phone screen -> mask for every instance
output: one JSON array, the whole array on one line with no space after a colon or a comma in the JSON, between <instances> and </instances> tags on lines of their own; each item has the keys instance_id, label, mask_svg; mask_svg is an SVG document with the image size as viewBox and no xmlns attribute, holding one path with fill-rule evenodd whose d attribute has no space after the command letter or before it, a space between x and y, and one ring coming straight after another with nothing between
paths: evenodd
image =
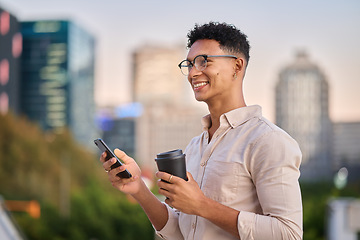
<instances>
[{"instance_id":1,"label":"phone screen","mask_svg":"<svg viewBox=\"0 0 360 240\"><path fill-rule=\"evenodd\" d=\"M122 163L117 157L106 144L101 138L99 138L94 140L95 145L103 152L106 152L106 160L108 160L112 158L116 158L117 162L112 165L111 168L112 169L116 168L124 164L122 164ZM131 178L132 176L128 170L124 170L126 171L121 172L116 175L120 177L121 178Z\"/></svg>"}]
</instances>

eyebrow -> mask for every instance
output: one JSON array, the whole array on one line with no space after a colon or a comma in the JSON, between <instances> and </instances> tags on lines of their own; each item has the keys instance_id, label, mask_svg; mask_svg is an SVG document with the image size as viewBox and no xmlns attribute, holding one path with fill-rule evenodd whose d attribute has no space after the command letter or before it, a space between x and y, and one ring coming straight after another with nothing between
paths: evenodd
<instances>
[{"instance_id":1,"label":"eyebrow","mask_svg":"<svg viewBox=\"0 0 360 240\"><path fill-rule=\"evenodd\" d=\"M204 55L208 56L210 54L199 54L197 55L193 58L194 60L197 56ZM185 59L191 62L193 61L188 58Z\"/></svg>"}]
</instances>

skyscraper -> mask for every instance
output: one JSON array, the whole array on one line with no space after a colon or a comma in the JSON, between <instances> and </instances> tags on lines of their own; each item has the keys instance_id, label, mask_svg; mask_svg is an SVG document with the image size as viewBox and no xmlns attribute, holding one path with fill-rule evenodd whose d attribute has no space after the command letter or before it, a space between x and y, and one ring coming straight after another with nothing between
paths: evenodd
<instances>
[{"instance_id":1,"label":"skyscraper","mask_svg":"<svg viewBox=\"0 0 360 240\"><path fill-rule=\"evenodd\" d=\"M134 99L143 105L143 112L141 116L136 119L136 158L139 163L144 166L154 170L156 167L154 160L158 153L179 148L184 149L192 138L201 132L202 128L201 123L201 118L205 113L205 109L201 109L201 103L197 103L194 97L186 77L182 75L177 65L186 57L185 47L178 47L152 46L148 45L137 49L133 54L134 72Z\"/></svg>"},{"instance_id":2,"label":"skyscraper","mask_svg":"<svg viewBox=\"0 0 360 240\"><path fill-rule=\"evenodd\" d=\"M20 25L15 16L14 16L4 9L0 8L0 114L6 114L10 110L17 113L19 109L19 95L18 93L19 87L20 57L22 52L22 36L20 32Z\"/></svg>"},{"instance_id":3,"label":"skyscraper","mask_svg":"<svg viewBox=\"0 0 360 240\"><path fill-rule=\"evenodd\" d=\"M22 22L23 45L23 50L21 93L21 109L30 119L39 123L42 128L46 130L50 129L57 130L66 127L72 131L76 140L85 145L90 145L96 136L94 118L94 54L95 40L88 32L73 23L69 21L60 21L51 20L47 21Z\"/></svg>"},{"instance_id":4,"label":"skyscraper","mask_svg":"<svg viewBox=\"0 0 360 240\"><path fill-rule=\"evenodd\" d=\"M309 59L306 53L302 51L297 53L295 61L280 72L278 81L276 87L276 123L298 141L303 154L303 158L301 168L301 180L319 180L331 177L331 155L330 151L331 147L331 123L328 112L329 106L329 88L327 80L321 70L314 64Z\"/></svg>"}]
</instances>

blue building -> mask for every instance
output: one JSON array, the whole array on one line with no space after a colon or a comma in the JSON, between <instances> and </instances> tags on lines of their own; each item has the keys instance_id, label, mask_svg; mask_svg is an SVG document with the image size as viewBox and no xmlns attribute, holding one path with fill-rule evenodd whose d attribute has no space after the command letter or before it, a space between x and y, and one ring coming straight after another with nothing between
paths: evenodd
<instances>
[{"instance_id":1,"label":"blue building","mask_svg":"<svg viewBox=\"0 0 360 240\"><path fill-rule=\"evenodd\" d=\"M97 120L98 127L102 132L102 137L109 147L113 150L116 148L118 148L126 152L130 157L136 157L136 128L137 120L142 114L143 110L143 106L139 103L131 103L127 104L124 104L114 109L103 109L98 113Z\"/></svg>"},{"instance_id":2,"label":"blue building","mask_svg":"<svg viewBox=\"0 0 360 240\"><path fill-rule=\"evenodd\" d=\"M24 114L28 116L30 120L37 122L45 130L60 130L64 128L69 128L72 132L76 140L85 145L90 145L96 136L96 132L94 120L95 113L94 94L94 55L95 41L92 35L70 21L60 21L51 20L47 21L40 21L22 22L23 48L21 79L21 109Z\"/></svg>"}]
</instances>

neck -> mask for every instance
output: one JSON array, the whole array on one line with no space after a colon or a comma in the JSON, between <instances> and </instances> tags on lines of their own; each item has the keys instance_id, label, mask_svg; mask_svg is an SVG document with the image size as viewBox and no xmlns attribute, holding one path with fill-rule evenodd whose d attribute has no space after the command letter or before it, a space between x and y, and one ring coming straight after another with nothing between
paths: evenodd
<instances>
[{"instance_id":1,"label":"neck","mask_svg":"<svg viewBox=\"0 0 360 240\"><path fill-rule=\"evenodd\" d=\"M241 100L231 104L222 104L218 102L216 104L216 102L212 104L208 103L208 107L210 114L211 121L211 125L208 131L209 131L209 135L210 139L218 128L219 128L220 124L220 116L225 113L238 108L244 107L247 105L242 97Z\"/></svg>"}]
</instances>

